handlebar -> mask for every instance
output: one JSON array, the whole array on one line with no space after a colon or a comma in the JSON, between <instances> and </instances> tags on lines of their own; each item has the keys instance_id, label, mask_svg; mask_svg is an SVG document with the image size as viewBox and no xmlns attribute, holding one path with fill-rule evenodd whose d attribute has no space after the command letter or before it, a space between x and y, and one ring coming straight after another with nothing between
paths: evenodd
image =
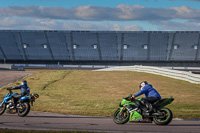
<instances>
[{"instance_id":1,"label":"handlebar","mask_svg":"<svg viewBox=\"0 0 200 133\"><path fill-rule=\"evenodd\" d=\"M9 91L8 95L9 95L13 94L12 89L13 88L7 88L8 92Z\"/></svg>"},{"instance_id":2,"label":"handlebar","mask_svg":"<svg viewBox=\"0 0 200 133\"><path fill-rule=\"evenodd\" d=\"M129 95L129 96L125 98L126 100L135 101L135 98L132 97L132 94Z\"/></svg>"},{"instance_id":3,"label":"handlebar","mask_svg":"<svg viewBox=\"0 0 200 133\"><path fill-rule=\"evenodd\" d=\"M10 87L6 89L10 91L11 89L12 91L12 87Z\"/></svg>"}]
</instances>

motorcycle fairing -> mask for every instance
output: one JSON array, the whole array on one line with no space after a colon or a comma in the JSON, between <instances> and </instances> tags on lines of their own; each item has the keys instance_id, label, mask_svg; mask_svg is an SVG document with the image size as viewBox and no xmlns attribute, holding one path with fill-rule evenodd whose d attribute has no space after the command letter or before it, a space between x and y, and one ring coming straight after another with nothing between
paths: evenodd
<instances>
[{"instance_id":1,"label":"motorcycle fairing","mask_svg":"<svg viewBox=\"0 0 200 133\"><path fill-rule=\"evenodd\" d=\"M172 98L168 98L162 99L160 100L153 104L157 107L160 108L161 108L171 103L174 99L175 98L170 97Z\"/></svg>"},{"instance_id":2,"label":"motorcycle fairing","mask_svg":"<svg viewBox=\"0 0 200 133\"><path fill-rule=\"evenodd\" d=\"M30 97L29 96L26 96L22 97L18 100L21 100L19 101L26 100Z\"/></svg>"},{"instance_id":3,"label":"motorcycle fairing","mask_svg":"<svg viewBox=\"0 0 200 133\"><path fill-rule=\"evenodd\" d=\"M141 114L136 111L132 111L134 112L131 112L129 119L130 122L136 122L144 120L143 119Z\"/></svg>"},{"instance_id":4,"label":"motorcycle fairing","mask_svg":"<svg viewBox=\"0 0 200 133\"><path fill-rule=\"evenodd\" d=\"M7 93L4 99L5 103L9 102L7 101L12 97L10 96L17 95L19 94L18 93L14 93L13 95L12 93L9 97Z\"/></svg>"},{"instance_id":5,"label":"motorcycle fairing","mask_svg":"<svg viewBox=\"0 0 200 133\"><path fill-rule=\"evenodd\" d=\"M2 105L3 101L1 101L0 106Z\"/></svg>"}]
</instances>

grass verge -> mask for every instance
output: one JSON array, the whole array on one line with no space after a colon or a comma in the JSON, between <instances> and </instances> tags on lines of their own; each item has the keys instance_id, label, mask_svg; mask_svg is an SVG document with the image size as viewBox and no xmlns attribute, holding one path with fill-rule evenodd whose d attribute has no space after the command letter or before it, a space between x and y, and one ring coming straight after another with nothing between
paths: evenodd
<instances>
[{"instance_id":1,"label":"grass verge","mask_svg":"<svg viewBox=\"0 0 200 133\"><path fill-rule=\"evenodd\" d=\"M122 98L135 93L139 91L138 85L142 81L146 80L156 88L163 98L173 96L175 100L173 103L167 106L171 109L174 115L174 118L193 119L191 118L200 119L200 96L199 98L200 90L200 85L194 84L184 81L174 79L162 76L145 73L137 72L127 72L123 71L106 72L82 70L42 70L26 78L31 89L31 92L37 93L41 96L36 101L31 109L32 110L36 111L53 112L69 114L89 115L94 116L112 116L115 111L118 107L119 103L122 99ZM4 88L2 88L0 96L1 101L5 95L8 91ZM19 85L20 81L19 81L9 86Z\"/></svg>"}]
</instances>

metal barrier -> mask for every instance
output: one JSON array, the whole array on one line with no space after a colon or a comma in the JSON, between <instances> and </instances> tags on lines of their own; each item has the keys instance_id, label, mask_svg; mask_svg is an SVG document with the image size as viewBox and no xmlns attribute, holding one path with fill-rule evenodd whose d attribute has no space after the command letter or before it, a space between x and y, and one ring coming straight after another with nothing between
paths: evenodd
<instances>
[{"instance_id":1,"label":"metal barrier","mask_svg":"<svg viewBox=\"0 0 200 133\"><path fill-rule=\"evenodd\" d=\"M0 69L12 69L12 65L2 64L0 64Z\"/></svg>"},{"instance_id":2,"label":"metal barrier","mask_svg":"<svg viewBox=\"0 0 200 133\"><path fill-rule=\"evenodd\" d=\"M187 81L193 83L200 84L200 75L191 73L192 72L187 72L183 71L173 70L162 68L146 66L140 66L134 65L136 66L132 66L116 67L109 68L97 70L95 71L134 71L150 73L154 74L159 75L165 76L173 78Z\"/></svg>"}]
</instances>

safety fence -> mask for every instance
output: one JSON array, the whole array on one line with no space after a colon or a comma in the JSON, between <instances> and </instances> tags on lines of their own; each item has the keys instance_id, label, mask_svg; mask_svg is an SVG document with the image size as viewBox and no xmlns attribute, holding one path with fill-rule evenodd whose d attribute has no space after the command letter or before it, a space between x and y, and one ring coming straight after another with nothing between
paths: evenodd
<instances>
[{"instance_id":1,"label":"safety fence","mask_svg":"<svg viewBox=\"0 0 200 133\"><path fill-rule=\"evenodd\" d=\"M2 64L0 64L0 69L12 69L12 65Z\"/></svg>"},{"instance_id":2,"label":"safety fence","mask_svg":"<svg viewBox=\"0 0 200 133\"><path fill-rule=\"evenodd\" d=\"M200 75L198 74L194 74L190 72L174 70L162 68L156 67L144 66L140 66L134 65L136 66L131 66L115 67L108 68L97 70L94 71L133 71L142 72L151 73L153 74L165 76L173 78L187 81L193 83L200 84Z\"/></svg>"}]
</instances>

